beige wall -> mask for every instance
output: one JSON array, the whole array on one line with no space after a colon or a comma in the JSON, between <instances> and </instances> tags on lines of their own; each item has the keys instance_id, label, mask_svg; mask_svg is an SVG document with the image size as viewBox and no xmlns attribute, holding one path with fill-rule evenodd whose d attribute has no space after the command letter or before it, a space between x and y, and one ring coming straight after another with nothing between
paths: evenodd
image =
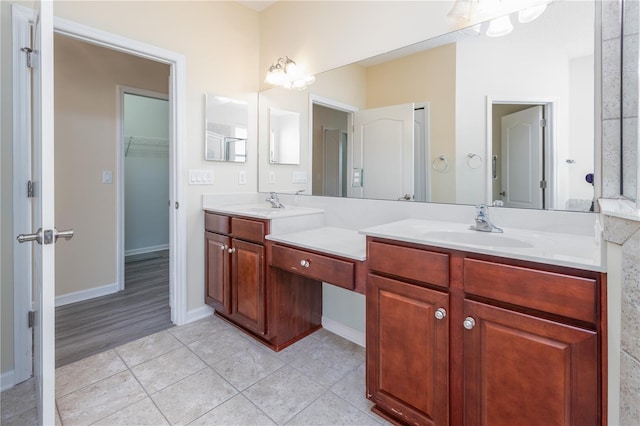
<instances>
[{"instance_id":1,"label":"beige wall","mask_svg":"<svg viewBox=\"0 0 640 426\"><path fill-rule=\"evenodd\" d=\"M246 164L223 164L204 161L204 93L208 92L231 96L253 94L255 110L255 97L258 87L259 21L258 13L232 1L167 1L123 2L101 1L55 1L54 15L76 22L183 54L186 60L186 119L187 133L186 164L188 169L209 169L214 171L215 181L213 185L184 187L187 224L187 274L188 310L203 306L204 258L201 201L202 194L212 192L254 192L257 188L257 148L255 138L249 142L249 158ZM12 235L12 211L11 82L11 1L0 1L2 84L2 145L0 150L2 181L2 236ZM2 242L2 330L1 341L2 373L13 369L13 313L11 307L13 297L12 238L4 238ZM239 170L246 171L247 185L237 185ZM33 7L33 2L25 2L26 7ZM255 126L249 132L255 136ZM255 115L249 118L255 122Z\"/></svg>"},{"instance_id":2,"label":"beige wall","mask_svg":"<svg viewBox=\"0 0 640 426\"><path fill-rule=\"evenodd\" d=\"M443 154L449 159L449 168L443 173L431 172L431 202L455 202L455 162L450 160L455 158L455 112L456 74L456 44L449 44L440 47L367 68L367 108L372 108L411 102L418 103L428 102L430 109L430 155L432 160ZM426 170L432 171L430 163Z\"/></svg>"},{"instance_id":3,"label":"beige wall","mask_svg":"<svg viewBox=\"0 0 640 426\"><path fill-rule=\"evenodd\" d=\"M56 249L56 296L82 291L117 283L117 199L118 121L118 84L168 94L169 65L121 53L56 34L54 45L55 55L55 148L56 224L59 229L75 229L73 243L57 244ZM102 184L102 171L113 172L113 184Z\"/></svg>"}]
</instances>

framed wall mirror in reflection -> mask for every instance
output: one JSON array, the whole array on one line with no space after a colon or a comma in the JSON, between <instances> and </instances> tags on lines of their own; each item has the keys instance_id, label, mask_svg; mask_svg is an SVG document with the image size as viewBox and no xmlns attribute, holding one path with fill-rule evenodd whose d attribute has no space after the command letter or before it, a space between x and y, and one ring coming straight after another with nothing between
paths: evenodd
<instances>
[{"instance_id":1,"label":"framed wall mirror in reflection","mask_svg":"<svg viewBox=\"0 0 640 426\"><path fill-rule=\"evenodd\" d=\"M205 160L212 161L241 162L246 162L248 130L248 102L207 93L205 97L206 108L205 133Z\"/></svg>"},{"instance_id":2,"label":"framed wall mirror in reflection","mask_svg":"<svg viewBox=\"0 0 640 426\"><path fill-rule=\"evenodd\" d=\"M273 164L291 164L295 165L300 164L300 113L272 107L269 107L269 161Z\"/></svg>"},{"instance_id":3,"label":"framed wall mirror in reflection","mask_svg":"<svg viewBox=\"0 0 640 426\"><path fill-rule=\"evenodd\" d=\"M506 207L590 211L595 189L586 176L594 173L595 35L595 1L552 1L537 19L527 23L518 22L518 12L510 16L513 28L509 34L499 37L487 37L489 23L451 33L316 75L316 81L304 94L272 89L259 93L259 115L271 105L282 105L301 114L301 133L300 168L310 171L311 180L295 184L286 178L270 184L265 171L270 169L262 129L259 138L259 190L296 191L302 189L308 194L466 204L486 203ZM354 179L361 177L361 184L354 186Z\"/></svg>"}]
</instances>

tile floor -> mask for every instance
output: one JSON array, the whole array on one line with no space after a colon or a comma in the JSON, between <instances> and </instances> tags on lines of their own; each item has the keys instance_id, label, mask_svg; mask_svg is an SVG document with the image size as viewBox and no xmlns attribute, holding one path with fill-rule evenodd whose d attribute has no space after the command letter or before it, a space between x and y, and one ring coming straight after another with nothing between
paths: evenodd
<instances>
[{"instance_id":1,"label":"tile floor","mask_svg":"<svg viewBox=\"0 0 640 426\"><path fill-rule=\"evenodd\" d=\"M209 317L187 325L169 329L59 368L56 372L57 424L68 425L276 425L377 425L386 423L383 419L370 412L371 404L365 399L365 354L363 348L322 329L278 353L272 351L216 317ZM1 394L1 425L23 425L36 424L34 386L32 379Z\"/></svg>"}]
</instances>

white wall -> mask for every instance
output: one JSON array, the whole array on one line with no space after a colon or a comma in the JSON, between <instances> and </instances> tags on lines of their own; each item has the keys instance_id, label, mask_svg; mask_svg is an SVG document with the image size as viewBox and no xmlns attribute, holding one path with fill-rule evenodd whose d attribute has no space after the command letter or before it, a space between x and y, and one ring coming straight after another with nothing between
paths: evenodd
<instances>
[{"instance_id":1,"label":"white wall","mask_svg":"<svg viewBox=\"0 0 640 426\"><path fill-rule=\"evenodd\" d=\"M124 206L125 210L124 224L125 228L125 255L147 252L169 247L169 209L167 204L169 199L169 109L168 100L125 94L124 99L124 138L126 155L124 160L125 164Z\"/></svg>"}]
</instances>

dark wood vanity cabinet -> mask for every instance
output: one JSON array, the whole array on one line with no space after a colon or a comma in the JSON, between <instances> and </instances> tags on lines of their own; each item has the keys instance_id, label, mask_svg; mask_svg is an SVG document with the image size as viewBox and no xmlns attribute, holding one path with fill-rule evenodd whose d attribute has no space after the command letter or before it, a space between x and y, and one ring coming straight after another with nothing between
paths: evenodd
<instances>
[{"instance_id":1,"label":"dark wood vanity cabinet","mask_svg":"<svg viewBox=\"0 0 640 426\"><path fill-rule=\"evenodd\" d=\"M376 404L373 410L393 421L404 424L437 425L606 425L606 369L606 313L604 309L606 276L601 273L388 241L369 237L368 242L367 313L367 397ZM400 258L404 268L390 268Z\"/></svg>"},{"instance_id":2,"label":"dark wood vanity cabinet","mask_svg":"<svg viewBox=\"0 0 640 426\"><path fill-rule=\"evenodd\" d=\"M320 282L286 273L280 269L270 266L267 260L271 258L271 244L265 241L270 225L270 221L243 217L205 212L205 302L215 309L216 314L244 330L277 352L321 327L322 305L322 287Z\"/></svg>"},{"instance_id":3,"label":"dark wood vanity cabinet","mask_svg":"<svg viewBox=\"0 0 640 426\"><path fill-rule=\"evenodd\" d=\"M216 313L228 319L251 332L262 336L267 333L266 309L266 270L264 237L268 230L269 222L209 213L205 213L205 259L206 288L205 301L215 309Z\"/></svg>"}]
</instances>

